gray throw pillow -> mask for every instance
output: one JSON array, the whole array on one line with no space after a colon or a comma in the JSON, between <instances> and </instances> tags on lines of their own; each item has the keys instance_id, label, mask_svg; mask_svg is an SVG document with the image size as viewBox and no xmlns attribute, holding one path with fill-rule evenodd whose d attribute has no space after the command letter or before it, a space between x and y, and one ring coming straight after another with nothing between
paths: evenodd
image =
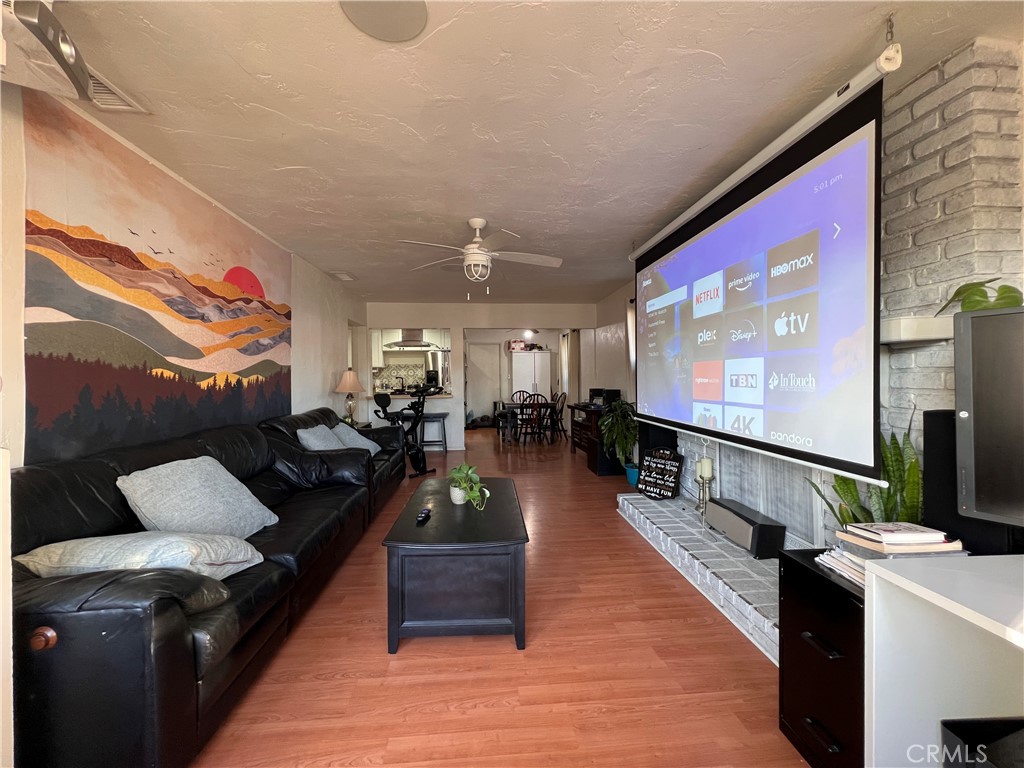
<instances>
[{"instance_id":1,"label":"gray throw pillow","mask_svg":"<svg viewBox=\"0 0 1024 768\"><path fill-rule=\"evenodd\" d=\"M297 430L296 436L301 445L308 451L340 450L346 447L342 441L325 425L319 425L312 428Z\"/></svg>"},{"instance_id":2,"label":"gray throw pillow","mask_svg":"<svg viewBox=\"0 0 1024 768\"><path fill-rule=\"evenodd\" d=\"M115 569L182 568L217 579L222 579L263 561L263 556L250 544L236 537L220 535L148 532L88 538L52 543L13 558L41 577L64 576Z\"/></svg>"},{"instance_id":3,"label":"gray throw pillow","mask_svg":"<svg viewBox=\"0 0 1024 768\"><path fill-rule=\"evenodd\" d=\"M264 527L278 522L278 517L254 497L249 490L214 458L206 456L176 461L142 470L118 478L116 483L147 530L218 534L246 538Z\"/></svg>"},{"instance_id":4,"label":"gray throw pillow","mask_svg":"<svg viewBox=\"0 0 1024 768\"><path fill-rule=\"evenodd\" d=\"M348 448L359 448L368 450L372 456L381 450L381 446L375 442L365 437L352 427L344 422L340 422L331 431L336 438Z\"/></svg>"}]
</instances>

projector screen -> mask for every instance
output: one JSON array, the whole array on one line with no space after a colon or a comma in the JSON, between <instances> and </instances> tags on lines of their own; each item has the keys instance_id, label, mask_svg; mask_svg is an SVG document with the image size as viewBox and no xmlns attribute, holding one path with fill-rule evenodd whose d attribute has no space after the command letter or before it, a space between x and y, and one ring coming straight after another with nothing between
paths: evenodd
<instances>
[{"instance_id":1,"label":"projector screen","mask_svg":"<svg viewBox=\"0 0 1024 768\"><path fill-rule=\"evenodd\" d=\"M856 476L879 478L878 423L878 224L881 87L880 82L651 248L637 260L637 404L639 416L646 420Z\"/></svg>"}]
</instances>

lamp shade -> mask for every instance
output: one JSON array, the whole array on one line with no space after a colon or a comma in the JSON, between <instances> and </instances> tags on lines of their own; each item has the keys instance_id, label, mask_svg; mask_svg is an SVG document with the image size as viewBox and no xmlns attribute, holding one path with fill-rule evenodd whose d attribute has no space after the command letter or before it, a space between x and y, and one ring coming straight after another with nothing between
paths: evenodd
<instances>
[{"instance_id":1,"label":"lamp shade","mask_svg":"<svg viewBox=\"0 0 1024 768\"><path fill-rule=\"evenodd\" d=\"M335 390L336 393L359 393L365 391L353 369L350 367L343 373L339 383Z\"/></svg>"}]
</instances>

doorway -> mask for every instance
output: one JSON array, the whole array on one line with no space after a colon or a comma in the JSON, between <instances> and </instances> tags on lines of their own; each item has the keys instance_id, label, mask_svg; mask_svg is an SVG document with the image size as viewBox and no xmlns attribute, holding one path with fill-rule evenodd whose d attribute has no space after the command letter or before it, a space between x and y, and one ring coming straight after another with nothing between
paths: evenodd
<instances>
[{"instance_id":1,"label":"doorway","mask_svg":"<svg viewBox=\"0 0 1024 768\"><path fill-rule=\"evenodd\" d=\"M466 420L469 421L470 413L475 417L486 415L493 417L494 402L501 399L500 374L500 344L492 342L467 343L465 387L466 397Z\"/></svg>"}]
</instances>

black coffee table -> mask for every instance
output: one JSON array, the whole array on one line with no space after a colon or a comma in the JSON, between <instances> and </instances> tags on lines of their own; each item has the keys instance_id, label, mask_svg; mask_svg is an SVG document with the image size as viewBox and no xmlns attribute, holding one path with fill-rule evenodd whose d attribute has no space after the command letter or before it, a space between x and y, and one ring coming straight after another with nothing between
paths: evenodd
<instances>
[{"instance_id":1,"label":"black coffee table","mask_svg":"<svg viewBox=\"0 0 1024 768\"><path fill-rule=\"evenodd\" d=\"M528 536L513 482L507 478L481 478L491 494L484 510L477 510L470 504L452 505L446 478L424 479L382 543L388 548L388 653L396 653L400 637L488 634L514 634L517 649L525 649L525 546ZM415 523L419 511L429 506L432 515L424 526Z\"/></svg>"}]
</instances>

